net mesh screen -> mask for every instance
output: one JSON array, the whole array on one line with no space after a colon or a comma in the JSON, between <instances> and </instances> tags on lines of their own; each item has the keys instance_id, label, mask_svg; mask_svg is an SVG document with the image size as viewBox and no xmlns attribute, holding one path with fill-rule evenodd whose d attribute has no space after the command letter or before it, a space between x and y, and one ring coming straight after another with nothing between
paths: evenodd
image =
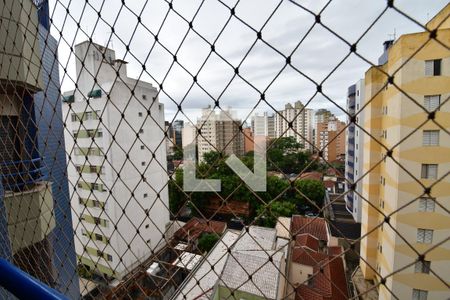
<instances>
[{"instance_id":1,"label":"net mesh screen","mask_svg":"<svg viewBox=\"0 0 450 300\"><path fill-rule=\"evenodd\" d=\"M161 1L60 1L5 0L1 4L0 42L0 256L71 299L445 299L450 297L449 187L450 145L450 8L446 1L426 2L384 1L369 3L354 1ZM1 298L14 298L10 292L0 288Z\"/></svg>"}]
</instances>

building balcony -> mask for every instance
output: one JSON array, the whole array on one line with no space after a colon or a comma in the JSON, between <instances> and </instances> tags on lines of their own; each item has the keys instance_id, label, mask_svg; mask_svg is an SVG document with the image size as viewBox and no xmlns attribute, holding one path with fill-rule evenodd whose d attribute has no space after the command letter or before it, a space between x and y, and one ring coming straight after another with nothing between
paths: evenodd
<instances>
[{"instance_id":1,"label":"building balcony","mask_svg":"<svg viewBox=\"0 0 450 300\"><path fill-rule=\"evenodd\" d=\"M18 87L34 92L42 89L41 68L41 54L39 45L38 32L38 15L35 5L30 1L7 1L8 4L3 4L10 9L2 9L0 16L2 26L0 26L0 43L4 45L3 49L0 53L0 61L7 62L8 67L4 67L0 68L0 82L8 88L15 89Z\"/></svg>"},{"instance_id":2,"label":"building balcony","mask_svg":"<svg viewBox=\"0 0 450 300\"><path fill-rule=\"evenodd\" d=\"M46 180L46 176L42 175L41 158L36 159L10 162L4 162L0 164L2 171L1 180L4 191L3 199L6 210L8 233L13 254L19 253L19 251L37 243L43 242L55 226L55 222L53 210L54 205L51 187L51 183Z\"/></svg>"},{"instance_id":3,"label":"building balcony","mask_svg":"<svg viewBox=\"0 0 450 300\"><path fill-rule=\"evenodd\" d=\"M24 160L5 162L0 162L0 170L2 171L1 178L2 186L5 191L18 192L29 189L34 187L35 184L43 181L46 179L42 172L44 168L41 165L42 158L35 158L30 160Z\"/></svg>"}]
</instances>

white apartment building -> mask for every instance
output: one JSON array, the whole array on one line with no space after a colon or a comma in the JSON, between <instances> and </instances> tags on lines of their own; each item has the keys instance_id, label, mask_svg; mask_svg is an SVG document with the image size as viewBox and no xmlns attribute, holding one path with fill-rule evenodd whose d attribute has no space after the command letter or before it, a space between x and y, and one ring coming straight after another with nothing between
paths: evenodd
<instances>
[{"instance_id":1,"label":"white apartment building","mask_svg":"<svg viewBox=\"0 0 450 300\"><path fill-rule=\"evenodd\" d=\"M349 87L347 103L347 109L348 113L353 114L357 113L354 125L353 123L348 126L346 130L346 140L345 147L346 151L345 176L348 181L346 185L346 208L352 215L355 221L359 223L361 222L361 200L360 196L362 193L362 180L359 180L363 174L364 136L366 134L357 126L363 126L364 122L364 110L359 112L364 104L364 80L361 79L355 84ZM350 184L356 183L355 192L350 190Z\"/></svg>"},{"instance_id":2,"label":"white apartment building","mask_svg":"<svg viewBox=\"0 0 450 300\"><path fill-rule=\"evenodd\" d=\"M264 136L268 138L274 138L275 136L275 116L274 114L270 114L270 115L266 112L265 112L261 114L255 113L251 120L252 130L253 134L256 136Z\"/></svg>"},{"instance_id":3,"label":"white apartment building","mask_svg":"<svg viewBox=\"0 0 450 300\"><path fill-rule=\"evenodd\" d=\"M153 250L160 248L165 242L162 236L169 222L168 203L168 192L165 186L168 179L167 172L166 146L164 139L164 107L158 101L156 89L149 83L127 77L126 62L115 58L115 51L87 41L75 46L76 62L77 90L64 93L63 111L67 126L65 134L66 150L69 156L68 177L70 182L71 202L75 235L80 238L75 239L76 252L81 263L91 270L105 275L111 278L121 278L151 255Z\"/></svg>"},{"instance_id":4,"label":"white apartment building","mask_svg":"<svg viewBox=\"0 0 450 300\"><path fill-rule=\"evenodd\" d=\"M285 105L285 109L278 111L275 115L275 133L276 137L294 137L296 141L304 145L306 150L313 150L313 131L314 111L305 107L300 101L296 101L293 106L289 103ZM289 125L292 121L292 126Z\"/></svg>"},{"instance_id":5,"label":"white apartment building","mask_svg":"<svg viewBox=\"0 0 450 300\"><path fill-rule=\"evenodd\" d=\"M189 145L190 145L196 141L196 128L192 123L188 122L186 123L185 123L183 128L182 131L182 145L183 149Z\"/></svg>"}]
</instances>

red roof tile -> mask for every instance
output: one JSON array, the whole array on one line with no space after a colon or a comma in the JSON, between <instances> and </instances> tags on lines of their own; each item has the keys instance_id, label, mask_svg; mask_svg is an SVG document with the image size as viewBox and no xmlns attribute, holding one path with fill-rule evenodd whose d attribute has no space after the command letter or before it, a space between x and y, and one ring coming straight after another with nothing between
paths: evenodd
<instances>
[{"instance_id":1,"label":"red roof tile","mask_svg":"<svg viewBox=\"0 0 450 300\"><path fill-rule=\"evenodd\" d=\"M328 251L329 255L335 256L339 256L342 255L343 251L343 250L342 246L330 246L329 248L328 246Z\"/></svg>"},{"instance_id":2,"label":"red roof tile","mask_svg":"<svg viewBox=\"0 0 450 300\"><path fill-rule=\"evenodd\" d=\"M229 200L225 201L220 198L215 197L208 200L204 207L203 206L202 210L211 215L214 214L233 215L242 216L249 216L250 212L250 205L248 201Z\"/></svg>"},{"instance_id":3,"label":"red roof tile","mask_svg":"<svg viewBox=\"0 0 450 300\"><path fill-rule=\"evenodd\" d=\"M311 266L313 267L318 265L321 261L326 260L329 256L323 253L310 250L308 248L300 247L294 247L292 255L292 261L299 264Z\"/></svg>"},{"instance_id":4,"label":"red roof tile","mask_svg":"<svg viewBox=\"0 0 450 300\"><path fill-rule=\"evenodd\" d=\"M203 233L214 233L221 234L225 231L226 227L226 223L224 222L195 218L191 218L183 227L176 231L174 235L177 239L186 241L196 239Z\"/></svg>"},{"instance_id":5,"label":"red roof tile","mask_svg":"<svg viewBox=\"0 0 450 300\"><path fill-rule=\"evenodd\" d=\"M335 186L335 182L330 180L325 180L327 181L323 181L323 183L326 189L327 188L333 188Z\"/></svg>"},{"instance_id":6,"label":"red roof tile","mask_svg":"<svg viewBox=\"0 0 450 300\"><path fill-rule=\"evenodd\" d=\"M329 258L322 261L320 266L318 265L314 266L313 271L314 272L310 284L301 284L296 290L296 300L304 299L325 300L344 300L349 298L347 283L342 258L334 257L336 258ZM319 272L321 267L324 272Z\"/></svg>"},{"instance_id":7,"label":"red roof tile","mask_svg":"<svg viewBox=\"0 0 450 300\"><path fill-rule=\"evenodd\" d=\"M298 215L294 215L292 218L291 227L291 231L294 236L300 234L308 233L320 240L328 241L327 227L326 222L323 218L310 217L306 217Z\"/></svg>"},{"instance_id":8,"label":"red roof tile","mask_svg":"<svg viewBox=\"0 0 450 300\"><path fill-rule=\"evenodd\" d=\"M320 181L322 178L322 173L315 171L311 172L305 172L301 174L300 175L298 179L300 180L305 179L312 179Z\"/></svg>"},{"instance_id":9,"label":"red roof tile","mask_svg":"<svg viewBox=\"0 0 450 300\"><path fill-rule=\"evenodd\" d=\"M309 234L299 234L301 235L297 235L296 238L295 246L304 246L310 248L311 250L318 251L319 249L319 240L315 237Z\"/></svg>"}]
</instances>

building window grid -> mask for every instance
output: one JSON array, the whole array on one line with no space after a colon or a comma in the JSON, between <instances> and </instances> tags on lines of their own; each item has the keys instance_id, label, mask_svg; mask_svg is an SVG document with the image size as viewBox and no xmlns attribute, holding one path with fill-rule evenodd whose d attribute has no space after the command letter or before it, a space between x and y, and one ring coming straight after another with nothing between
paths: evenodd
<instances>
[{"instance_id":1,"label":"building window grid","mask_svg":"<svg viewBox=\"0 0 450 300\"><path fill-rule=\"evenodd\" d=\"M419 211L422 212L434 212L435 210L435 199L431 198L420 198L419 201Z\"/></svg>"},{"instance_id":2,"label":"building window grid","mask_svg":"<svg viewBox=\"0 0 450 300\"><path fill-rule=\"evenodd\" d=\"M427 300L428 292L428 291L417 289L413 289L412 298L412 300Z\"/></svg>"},{"instance_id":3,"label":"building window grid","mask_svg":"<svg viewBox=\"0 0 450 300\"><path fill-rule=\"evenodd\" d=\"M424 229L420 228L418 229L417 230L417 242L420 243L431 244L433 239L433 230L429 229Z\"/></svg>"},{"instance_id":4,"label":"building window grid","mask_svg":"<svg viewBox=\"0 0 450 300\"><path fill-rule=\"evenodd\" d=\"M439 146L439 130L424 130L423 133L423 146Z\"/></svg>"},{"instance_id":5,"label":"building window grid","mask_svg":"<svg viewBox=\"0 0 450 300\"><path fill-rule=\"evenodd\" d=\"M422 273L429 274L431 266L431 262L429 261L419 261L415 263L415 273Z\"/></svg>"},{"instance_id":6,"label":"building window grid","mask_svg":"<svg viewBox=\"0 0 450 300\"><path fill-rule=\"evenodd\" d=\"M440 95L428 95L424 96L424 106L428 111L432 111L437 110L440 104Z\"/></svg>"},{"instance_id":7,"label":"building window grid","mask_svg":"<svg viewBox=\"0 0 450 300\"><path fill-rule=\"evenodd\" d=\"M440 59L435 59L433 60L426 60L425 63L425 76L440 76L441 74L441 64L442 60Z\"/></svg>"},{"instance_id":8,"label":"building window grid","mask_svg":"<svg viewBox=\"0 0 450 300\"><path fill-rule=\"evenodd\" d=\"M437 179L438 165L436 164L422 164L421 171L421 178L424 179Z\"/></svg>"}]
</instances>

